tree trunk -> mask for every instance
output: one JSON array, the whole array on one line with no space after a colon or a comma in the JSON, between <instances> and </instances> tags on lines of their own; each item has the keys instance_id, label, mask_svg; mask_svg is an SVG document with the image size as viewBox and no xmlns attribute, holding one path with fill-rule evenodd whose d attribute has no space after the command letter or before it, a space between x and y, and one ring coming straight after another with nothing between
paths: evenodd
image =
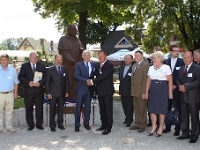
<instances>
[{"instance_id":1,"label":"tree trunk","mask_svg":"<svg viewBox=\"0 0 200 150\"><path fill-rule=\"evenodd\" d=\"M87 22L88 12L80 12L79 17L79 25L78 26L79 38L81 41L84 47L86 48L86 30Z\"/></svg>"}]
</instances>

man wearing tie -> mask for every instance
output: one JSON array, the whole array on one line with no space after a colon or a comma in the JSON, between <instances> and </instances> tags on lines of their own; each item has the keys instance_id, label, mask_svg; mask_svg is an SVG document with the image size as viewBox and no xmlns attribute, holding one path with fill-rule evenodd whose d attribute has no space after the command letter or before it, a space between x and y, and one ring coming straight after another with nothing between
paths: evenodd
<instances>
[{"instance_id":1,"label":"man wearing tie","mask_svg":"<svg viewBox=\"0 0 200 150\"><path fill-rule=\"evenodd\" d=\"M102 135L106 135L110 133L112 128L113 122L113 95L114 91L113 80L114 67L112 63L113 62L108 61L106 52L102 50L100 50L98 54L100 63L95 70L95 73L96 77L93 82L96 84L97 88L98 97L100 109L101 121L102 124L100 128L96 129L96 131L103 131L102 134Z\"/></svg>"},{"instance_id":2,"label":"man wearing tie","mask_svg":"<svg viewBox=\"0 0 200 150\"><path fill-rule=\"evenodd\" d=\"M57 110L58 118L57 122L58 126L61 130L64 130L65 129L63 125L63 109L65 100L66 99L64 98L69 96L69 85L68 72L67 68L66 68L62 66L63 58L62 60L62 55L56 55L55 58L54 62L54 66L48 69L46 77L46 90L48 97L48 98L50 101L50 127L52 132L54 132L56 131L55 127L56 127L55 117L56 111L56 103L57 105Z\"/></svg>"},{"instance_id":3,"label":"man wearing tie","mask_svg":"<svg viewBox=\"0 0 200 150\"><path fill-rule=\"evenodd\" d=\"M168 102L168 110L171 110L172 108L172 102L173 104L173 101L180 112L180 95L178 87L176 83L180 67L184 65L183 59L179 58L179 47L176 45L172 45L171 44L170 49L171 58L167 59L164 63L170 66L172 72L173 80L173 100L169 99ZM174 136L178 136L180 134L180 130L181 128L180 123L179 125L175 125L175 129ZM170 132L171 130L171 125L166 125L166 127L164 131L162 132L165 133Z\"/></svg>"},{"instance_id":4,"label":"man wearing tie","mask_svg":"<svg viewBox=\"0 0 200 150\"><path fill-rule=\"evenodd\" d=\"M121 66L119 69L119 81L120 79L119 94L121 95L122 105L125 116L125 121L126 127L130 127L130 125L133 121L133 100L131 94L131 76L132 68L133 56L129 54L125 56L125 66Z\"/></svg>"},{"instance_id":5,"label":"man wearing tie","mask_svg":"<svg viewBox=\"0 0 200 150\"><path fill-rule=\"evenodd\" d=\"M36 52L31 52L29 56L29 58L30 62L24 63L21 68L18 77L21 83L23 84L24 88L24 99L26 111L26 120L28 125L28 129L26 130L30 131L34 129L35 124L33 120L33 105L35 102L36 118L36 127L40 130L44 130L43 126L42 128L43 120L43 108L44 94L44 90L43 86L45 85L45 77L46 69L44 65L38 62L37 63L38 57L38 56ZM40 72L42 73L42 77L40 81L34 82L33 80L35 72L36 71Z\"/></svg>"},{"instance_id":6,"label":"man wearing tie","mask_svg":"<svg viewBox=\"0 0 200 150\"><path fill-rule=\"evenodd\" d=\"M200 89L199 91L200 85L200 66L199 66L194 63L193 64L193 59L192 52L189 51L184 54L184 61L185 65L181 67L178 76L177 81L177 85L179 88L180 93L181 111L181 118L182 122L181 125L182 131L182 135L177 138L177 139L182 140L188 138L190 138L189 142L191 143L195 143L198 139L199 133L199 107ZM189 135L190 131L189 128L190 126L189 121L190 123L189 114L191 117L191 135Z\"/></svg>"},{"instance_id":7,"label":"man wearing tie","mask_svg":"<svg viewBox=\"0 0 200 150\"><path fill-rule=\"evenodd\" d=\"M149 63L148 63L144 60L143 53L143 52L138 50L138 51L135 52L135 59L136 63L132 66L131 87L131 96L133 96L133 103L135 114L135 123L131 128L130 126L130 130L136 130L136 128L138 132L143 132L145 129L147 125L147 101L145 100L146 84L148 71L149 67Z\"/></svg>"},{"instance_id":8,"label":"man wearing tie","mask_svg":"<svg viewBox=\"0 0 200 150\"><path fill-rule=\"evenodd\" d=\"M84 111L84 126L87 130L91 130L91 128L89 125L90 116L91 108L91 94L93 90L93 84L92 79L94 79L95 63L91 62L90 61L90 53L88 50L84 50L82 54L83 61L76 63L75 68L74 77L76 78L77 82L76 92L77 94L76 104L75 121L75 132L79 132L80 120L80 113L84 103L85 108Z\"/></svg>"}]
</instances>

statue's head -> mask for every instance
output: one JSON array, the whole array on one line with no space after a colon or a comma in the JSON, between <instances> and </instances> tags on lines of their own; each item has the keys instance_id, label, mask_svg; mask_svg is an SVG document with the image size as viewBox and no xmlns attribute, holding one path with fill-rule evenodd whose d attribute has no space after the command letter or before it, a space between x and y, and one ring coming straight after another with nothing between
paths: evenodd
<instances>
[{"instance_id":1,"label":"statue's head","mask_svg":"<svg viewBox=\"0 0 200 150\"><path fill-rule=\"evenodd\" d=\"M77 32L77 29L75 25L74 24L70 24L69 26L68 24L67 31L68 35L72 36L76 36Z\"/></svg>"}]
</instances>

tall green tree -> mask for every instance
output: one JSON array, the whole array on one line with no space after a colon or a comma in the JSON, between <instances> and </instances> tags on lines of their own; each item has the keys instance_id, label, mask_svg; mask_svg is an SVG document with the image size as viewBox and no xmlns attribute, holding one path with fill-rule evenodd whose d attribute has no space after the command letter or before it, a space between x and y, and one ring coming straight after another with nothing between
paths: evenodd
<instances>
[{"instance_id":1,"label":"tall green tree","mask_svg":"<svg viewBox=\"0 0 200 150\"><path fill-rule=\"evenodd\" d=\"M0 49L4 50L8 50L6 49L11 50L17 50L20 44L22 43L23 39L22 37L18 38L10 38L3 40L3 41L0 45Z\"/></svg>"},{"instance_id":2,"label":"tall green tree","mask_svg":"<svg viewBox=\"0 0 200 150\"><path fill-rule=\"evenodd\" d=\"M132 25L127 29L127 33L134 36L134 40L139 42L141 39L138 35L142 33L137 29L142 29L146 25L143 23L149 23L146 33L146 35L142 41L142 42L145 47L147 51L153 51L153 47L157 45L163 46L164 45L169 45L170 37L172 36L176 36L176 38L179 42L179 45L185 48L192 50L200 48L200 29L199 31L200 23L200 4L199 0L141 0L136 0L134 10L133 8L133 13L129 14L135 18L127 22Z\"/></svg>"},{"instance_id":3,"label":"tall green tree","mask_svg":"<svg viewBox=\"0 0 200 150\"><path fill-rule=\"evenodd\" d=\"M110 26L114 27L111 29L115 30L117 26L123 23L125 19L125 15L129 11L127 10L128 6L132 5L132 0L123 0L123 2L120 0L47 0L32 0L34 4L36 13L38 11L40 15L45 18L52 16L54 16L55 17L57 21L56 25L57 25L58 30L65 29L66 31L66 26L69 24L74 23L78 25L79 38L85 46L87 42L91 44L95 43L102 40L109 29ZM88 32L88 28L89 29L93 32ZM100 28L97 27L99 26Z\"/></svg>"}]
</instances>

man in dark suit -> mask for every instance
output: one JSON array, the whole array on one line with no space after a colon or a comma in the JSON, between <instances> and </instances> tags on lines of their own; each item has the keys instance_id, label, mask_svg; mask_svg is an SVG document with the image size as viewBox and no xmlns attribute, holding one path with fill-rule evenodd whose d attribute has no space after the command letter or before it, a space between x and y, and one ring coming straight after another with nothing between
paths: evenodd
<instances>
[{"instance_id":1,"label":"man in dark suit","mask_svg":"<svg viewBox=\"0 0 200 150\"><path fill-rule=\"evenodd\" d=\"M101 121L102 124L100 128L96 129L96 131L103 131L102 134L105 135L109 134L111 131L113 123L113 95L114 91L113 80L114 67L112 63L108 60L107 59L107 55L105 51L101 50L98 52L100 64L96 67L95 71L96 77L93 82L96 84L100 109Z\"/></svg>"},{"instance_id":2,"label":"man in dark suit","mask_svg":"<svg viewBox=\"0 0 200 150\"><path fill-rule=\"evenodd\" d=\"M172 108L173 103L175 104L179 111L180 111L180 98L179 89L176 83L178 75L178 74L180 67L184 65L183 59L179 58L179 47L176 45L172 45L171 44L170 49L171 58L167 59L164 63L170 66L171 70L172 70L173 84L173 100L169 99L168 102L168 110L171 110ZM174 136L178 136L180 134L181 124L177 125L176 124L175 129ZM166 125L166 127L164 131L162 132L164 133L171 132L171 125Z\"/></svg>"},{"instance_id":3,"label":"man in dark suit","mask_svg":"<svg viewBox=\"0 0 200 150\"><path fill-rule=\"evenodd\" d=\"M182 130L182 134L181 136L176 139L178 139L182 140L190 137L190 143L194 143L198 140L199 132L199 99L200 89L199 91L200 83L200 66L199 66L194 63L193 64L193 59L192 52L189 51L184 54L184 61L185 65L181 67L178 76L177 81L177 85L179 86L181 105L181 119L182 121L181 126ZM191 116L191 134L189 137L189 126L190 128L189 121L190 123L189 115Z\"/></svg>"},{"instance_id":4,"label":"man in dark suit","mask_svg":"<svg viewBox=\"0 0 200 150\"><path fill-rule=\"evenodd\" d=\"M91 94L93 90L93 84L92 79L94 79L95 65L96 64L92 62L88 62L90 61L90 53L88 50L84 50L82 54L83 61L76 63L75 68L74 76L77 81L76 93L77 93L76 105L75 122L75 132L79 132L80 120L80 113L84 103L85 108L84 109L84 126L87 130L91 130L91 128L89 125L90 116L91 110Z\"/></svg>"},{"instance_id":5,"label":"man in dark suit","mask_svg":"<svg viewBox=\"0 0 200 150\"><path fill-rule=\"evenodd\" d=\"M119 78L120 82L119 91L119 95L121 95L122 105L123 110L125 115L125 121L126 127L130 127L130 125L133 121L133 100L131 94L131 76L132 68L133 56L129 54L125 56L125 66L121 66L119 69Z\"/></svg>"},{"instance_id":6,"label":"man in dark suit","mask_svg":"<svg viewBox=\"0 0 200 150\"><path fill-rule=\"evenodd\" d=\"M200 49L196 49L194 52L194 62L199 65L200 65Z\"/></svg>"},{"instance_id":7,"label":"man in dark suit","mask_svg":"<svg viewBox=\"0 0 200 150\"><path fill-rule=\"evenodd\" d=\"M21 83L23 84L24 88L24 99L26 111L26 119L28 126L29 126L27 130L29 131L33 130L33 129L35 125L33 119L33 105L35 102L36 109L35 107L36 113L36 127L40 130L44 130L43 126L42 128L43 120L43 108L44 94L44 90L43 86L45 85L45 77L46 69L44 65L38 62L37 63L38 57L38 56L36 52L31 52L29 56L29 58L30 62L24 63L21 68L18 77ZM42 79L36 82L33 81L35 71L43 73L42 74Z\"/></svg>"},{"instance_id":8,"label":"man in dark suit","mask_svg":"<svg viewBox=\"0 0 200 150\"><path fill-rule=\"evenodd\" d=\"M50 127L52 132L54 132L56 131L55 127L56 127L55 117L56 111L56 103L57 105L57 111L58 117L57 121L58 127L59 128L62 130L64 130L65 129L63 125L63 109L65 100L66 99L64 98L69 96L69 84L68 73L67 68L66 68L62 66L63 59L61 55L56 55L55 58L54 62L54 66L48 69L46 77L46 91L48 98L50 101Z\"/></svg>"}]
</instances>

